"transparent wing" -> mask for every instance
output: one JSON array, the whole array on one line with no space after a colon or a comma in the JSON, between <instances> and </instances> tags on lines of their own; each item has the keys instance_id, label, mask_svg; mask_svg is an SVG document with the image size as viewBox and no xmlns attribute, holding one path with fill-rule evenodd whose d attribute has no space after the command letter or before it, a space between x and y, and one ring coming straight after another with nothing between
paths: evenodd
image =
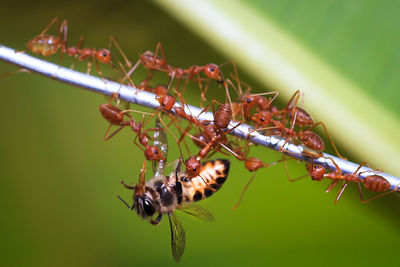
<instances>
[{"instance_id":1,"label":"transparent wing","mask_svg":"<svg viewBox=\"0 0 400 267\"><path fill-rule=\"evenodd\" d=\"M161 160L157 163L153 161L153 171L155 175L156 176L161 175L163 174L166 160L167 157L168 147L167 137L165 131L162 126L159 118L157 117L156 116L155 123L155 129L161 129L157 131L154 131L153 138L153 142L154 146L158 147L165 158L165 160Z\"/></svg>"},{"instance_id":2,"label":"transparent wing","mask_svg":"<svg viewBox=\"0 0 400 267\"><path fill-rule=\"evenodd\" d=\"M215 219L213 215L207 210L199 206L190 204L186 205L185 204L177 208L179 209L179 210L197 218L204 221L212 221Z\"/></svg>"},{"instance_id":3,"label":"transparent wing","mask_svg":"<svg viewBox=\"0 0 400 267\"><path fill-rule=\"evenodd\" d=\"M181 257L183 254L185 247L185 231L183 228L181 221L173 214L169 214L168 217L169 217L171 234L171 241L172 251L173 257L176 262L179 262Z\"/></svg>"}]
</instances>

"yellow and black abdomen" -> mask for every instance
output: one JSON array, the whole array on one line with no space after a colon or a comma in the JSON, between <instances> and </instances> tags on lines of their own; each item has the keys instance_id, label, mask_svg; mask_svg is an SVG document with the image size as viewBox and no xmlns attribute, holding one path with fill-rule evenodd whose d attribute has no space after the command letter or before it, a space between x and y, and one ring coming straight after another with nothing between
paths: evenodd
<instances>
[{"instance_id":1,"label":"yellow and black abdomen","mask_svg":"<svg viewBox=\"0 0 400 267\"><path fill-rule=\"evenodd\" d=\"M229 160L223 159L216 160L211 160L206 162L202 164L200 175L190 179L183 175L179 177L182 188L182 202L194 202L209 197L219 190L224 183L228 175L230 164Z\"/></svg>"}]
</instances>

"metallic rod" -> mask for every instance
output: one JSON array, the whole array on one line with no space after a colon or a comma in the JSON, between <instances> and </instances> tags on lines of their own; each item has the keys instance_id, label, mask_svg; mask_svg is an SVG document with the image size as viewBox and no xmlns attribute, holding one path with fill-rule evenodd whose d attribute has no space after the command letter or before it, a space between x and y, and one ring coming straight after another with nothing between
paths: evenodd
<instances>
[{"instance_id":1,"label":"metallic rod","mask_svg":"<svg viewBox=\"0 0 400 267\"><path fill-rule=\"evenodd\" d=\"M106 95L111 95L115 92L119 93L119 98L125 101L155 109L160 106L154 94L115 82L103 79L65 68L31 56L22 52L17 52L10 48L0 45L0 60L13 64L19 67L54 79L72 85ZM267 136L255 131L253 133L254 127L244 124L242 124L229 133L244 139L248 138L253 143L267 147L286 154L293 158L303 161L312 162L323 165L331 170L336 170L335 166L329 158L333 159L344 173L354 173L359 165L331 155L324 153L322 157L316 158L311 155L317 155L301 145L295 145L278 136ZM213 121L213 114L210 112L204 112L198 107L187 105L185 108L185 112L194 116L201 120L208 120ZM400 183L400 178L390 175L386 173L380 172L379 175L385 178L391 185L391 189L399 191ZM358 171L363 173L359 176L362 178L377 172L367 167L363 167ZM234 127L239 122L232 122L228 128ZM180 107L180 102L175 104Z\"/></svg>"}]
</instances>

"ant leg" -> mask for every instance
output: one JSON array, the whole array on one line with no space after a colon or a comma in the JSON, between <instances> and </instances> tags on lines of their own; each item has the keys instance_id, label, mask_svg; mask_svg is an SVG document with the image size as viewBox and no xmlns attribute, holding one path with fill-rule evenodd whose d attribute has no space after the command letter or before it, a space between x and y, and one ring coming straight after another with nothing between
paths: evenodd
<instances>
[{"instance_id":1,"label":"ant leg","mask_svg":"<svg viewBox=\"0 0 400 267\"><path fill-rule=\"evenodd\" d=\"M167 87L167 91L168 93L170 89L173 81L175 78L176 74L174 71L173 74L172 74L169 82Z\"/></svg>"},{"instance_id":2,"label":"ant leg","mask_svg":"<svg viewBox=\"0 0 400 267\"><path fill-rule=\"evenodd\" d=\"M123 203L131 210L133 210L134 206L135 205L130 206L123 198L118 195L117 194L118 200L119 198L122 202Z\"/></svg>"},{"instance_id":3,"label":"ant leg","mask_svg":"<svg viewBox=\"0 0 400 267\"><path fill-rule=\"evenodd\" d=\"M125 61L127 67L130 68L132 67L132 63L131 62L127 57L126 55L120 47L118 43L113 35L110 36L109 45L110 52L111 50L112 44L114 44Z\"/></svg>"},{"instance_id":4,"label":"ant leg","mask_svg":"<svg viewBox=\"0 0 400 267\"><path fill-rule=\"evenodd\" d=\"M18 69L20 70L5 73L1 74L0 73L0 78L12 75L17 73L24 72L29 73L30 75L31 71L28 70L23 68L24 69Z\"/></svg>"},{"instance_id":5,"label":"ant leg","mask_svg":"<svg viewBox=\"0 0 400 267\"><path fill-rule=\"evenodd\" d=\"M179 150L182 161L184 159L181 147L179 141L178 143L178 139L175 135L163 121L159 113L158 116L158 117L161 123L162 125L163 123L164 128L174 137L177 142L177 143Z\"/></svg>"},{"instance_id":6,"label":"ant leg","mask_svg":"<svg viewBox=\"0 0 400 267\"><path fill-rule=\"evenodd\" d=\"M158 225L160 222L162 218L162 214L160 212L159 214L156 219L157 220L154 220L150 219L149 222L153 225Z\"/></svg>"},{"instance_id":7,"label":"ant leg","mask_svg":"<svg viewBox=\"0 0 400 267\"><path fill-rule=\"evenodd\" d=\"M254 172L254 173L247 184L245 186L242 191L238 201L234 207L233 206L232 210L235 210L240 204L242 200L245 193L250 185L253 181L255 177L257 172Z\"/></svg>"},{"instance_id":8,"label":"ant leg","mask_svg":"<svg viewBox=\"0 0 400 267\"><path fill-rule=\"evenodd\" d=\"M86 74L90 75L90 73L92 65L92 61L90 60L89 59L87 67L87 71Z\"/></svg>"},{"instance_id":9,"label":"ant leg","mask_svg":"<svg viewBox=\"0 0 400 267\"><path fill-rule=\"evenodd\" d=\"M123 125L121 126L111 134L109 135L108 135L112 126L112 125L111 123L107 130L106 135L105 133L104 140L106 141L110 139L120 131L121 131L123 127L126 127Z\"/></svg>"},{"instance_id":10,"label":"ant leg","mask_svg":"<svg viewBox=\"0 0 400 267\"><path fill-rule=\"evenodd\" d=\"M354 173L352 174L356 174L361 168L361 167L366 166L368 166L368 163L365 161L363 161L358 167ZM362 171L360 174L363 173Z\"/></svg>"},{"instance_id":11,"label":"ant leg","mask_svg":"<svg viewBox=\"0 0 400 267\"><path fill-rule=\"evenodd\" d=\"M293 116L295 111L295 108L297 105L298 100L300 95L300 91L298 90L297 90L287 104L284 109L284 110L289 111L287 110L291 110L291 116Z\"/></svg>"},{"instance_id":12,"label":"ant leg","mask_svg":"<svg viewBox=\"0 0 400 267\"><path fill-rule=\"evenodd\" d=\"M76 46L78 49L78 51L81 47L84 41L84 38L81 36L79 40L76 45ZM74 69L75 63L77 59L78 55L76 54L74 55L73 56L72 63L70 69Z\"/></svg>"},{"instance_id":13,"label":"ant leg","mask_svg":"<svg viewBox=\"0 0 400 267\"><path fill-rule=\"evenodd\" d=\"M140 58L135 64L128 72L122 80L121 83L124 83L126 79L128 79L129 78L130 80L130 77L132 74L141 63L141 62Z\"/></svg>"},{"instance_id":14,"label":"ant leg","mask_svg":"<svg viewBox=\"0 0 400 267\"><path fill-rule=\"evenodd\" d=\"M131 186L127 184L122 180L120 182L125 188L129 189L134 190L135 187L133 186Z\"/></svg>"},{"instance_id":15,"label":"ant leg","mask_svg":"<svg viewBox=\"0 0 400 267\"><path fill-rule=\"evenodd\" d=\"M182 129L179 125L179 124L174 123L175 128L182 134L178 140L178 143L184 142L183 143L188 154L191 155L191 153L188 145L184 138L189 130L191 129L192 123L193 122L190 122L185 130Z\"/></svg>"},{"instance_id":16,"label":"ant leg","mask_svg":"<svg viewBox=\"0 0 400 267\"><path fill-rule=\"evenodd\" d=\"M331 190L332 189L340 182L340 179L337 179L333 180L331 184L326 188L325 193L329 193Z\"/></svg>"},{"instance_id":17,"label":"ant leg","mask_svg":"<svg viewBox=\"0 0 400 267\"><path fill-rule=\"evenodd\" d=\"M57 17L53 19L45 28L40 34L40 36L43 36L49 29L54 23L57 23L57 29L59 29L59 26L60 22L58 18Z\"/></svg>"},{"instance_id":18,"label":"ant leg","mask_svg":"<svg viewBox=\"0 0 400 267\"><path fill-rule=\"evenodd\" d=\"M218 105L222 105L222 103L217 100L215 100L213 99L211 103L212 111L212 112L215 116L215 103L220 104Z\"/></svg>"},{"instance_id":19,"label":"ant leg","mask_svg":"<svg viewBox=\"0 0 400 267\"><path fill-rule=\"evenodd\" d=\"M140 173L139 180L139 186L143 186L144 188L145 184L145 180L146 166L146 160L144 160Z\"/></svg>"},{"instance_id":20,"label":"ant leg","mask_svg":"<svg viewBox=\"0 0 400 267\"><path fill-rule=\"evenodd\" d=\"M342 172L340 168L337 164L333 159L334 158L328 157L324 157L327 159L331 160L331 162L335 165L336 171L340 172L339 173L339 176L343 175L342 174ZM359 170L360 166L359 167L354 173L354 174Z\"/></svg>"},{"instance_id":21,"label":"ant leg","mask_svg":"<svg viewBox=\"0 0 400 267\"><path fill-rule=\"evenodd\" d=\"M158 50L160 50L162 55L162 59L166 61L164 62L167 62L164 51L163 47L161 43L162 42L158 42L156 46L156 47L153 60L152 59L152 64L154 64L157 56L158 56Z\"/></svg>"},{"instance_id":22,"label":"ant leg","mask_svg":"<svg viewBox=\"0 0 400 267\"><path fill-rule=\"evenodd\" d=\"M358 182L358 192L360 193L361 203L363 204L367 204L365 203L371 202L371 201L376 199L387 195L394 192L398 191L399 186L400 184L396 185L396 187L392 190L390 190L386 192L384 192L368 199L364 199L361 188L361 184L362 183Z\"/></svg>"},{"instance_id":23,"label":"ant leg","mask_svg":"<svg viewBox=\"0 0 400 267\"><path fill-rule=\"evenodd\" d=\"M336 145L334 143L333 138L332 140L331 136L328 131L324 123L322 121L320 122L319 122L313 125L309 128L306 130L310 130L315 127L319 125L323 125L322 126L324 130L324 131L328 137L338 157L342 159L346 160L348 159L342 156L341 155L336 147Z\"/></svg>"},{"instance_id":24,"label":"ant leg","mask_svg":"<svg viewBox=\"0 0 400 267\"><path fill-rule=\"evenodd\" d=\"M128 74L125 69L125 68L119 60L118 63L124 75L124 77L121 82L122 85L126 79L127 79L130 84L130 86L135 87L133 88L137 88L137 87L131 79L129 75L128 77Z\"/></svg>"},{"instance_id":25,"label":"ant leg","mask_svg":"<svg viewBox=\"0 0 400 267\"><path fill-rule=\"evenodd\" d=\"M149 83L153 76L153 70L151 69L149 69L149 72L145 80L140 83L139 85L139 89L142 91L146 89Z\"/></svg>"},{"instance_id":26,"label":"ant leg","mask_svg":"<svg viewBox=\"0 0 400 267\"><path fill-rule=\"evenodd\" d=\"M61 25L59 29L59 33L60 35L62 31L64 34L63 40L63 44L65 47L66 48L68 47L67 44L68 27L68 24L66 20L64 20ZM59 36L59 39L61 39L61 36Z\"/></svg>"},{"instance_id":27,"label":"ant leg","mask_svg":"<svg viewBox=\"0 0 400 267\"><path fill-rule=\"evenodd\" d=\"M203 108L203 102L207 101L208 100L205 96L209 88L210 82L210 80L208 79L206 80L206 84L204 87L202 81L203 81L200 76L200 74L198 74L198 80L199 86L201 93L201 98L200 107Z\"/></svg>"},{"instance_id":28,"label":"ant leg","mask_svg":"<svg viewBox=\"0 0 400 267\"><path fill-rule=\"evenodd\" d=\"M145 115L149 115L150 116L154 115L154 113L150 113L142 111L130 109L126 109L128 110L124 110L119 113L119 114L123 115L124 114L129 117L132 117L128 114L125 114L129 112L133 112Z\"/></svg>"},{"instance_id":29,"label":"ant leg","mask_svg":"<svg viewBox=\"0 0 400 267\"><path fill-rule=\"evenodd\" d=\"M65 49L66 53L68 49L67 44L67 37L68 27L67 22L68 21L64 20L61 25L58 29L58 36L60 41L61 39L61 32L65 33L64 34L64 37L62 41L62 45L60 49L60 54L59 67L60 69L63 57L63 53Z\"/></svg>"},{"instance_id":30,"label":"ant leg","mask_svg":"<svg viewBox=\"0 0 400 267\"><path fill-rule=\"evenodd\" d=\"M201 94L200 107L203 108L205 107L203 105L204 101L207 101L207 97L206 99L205 95L207 92L209 88L210 82L210 80L208 80L203 90L201 88Z\"/></svg>"},{"instance_id":31,"label":"ant leg","mask_svg":"<svg viewBox=\"0 0 400 267\"><path fill-rule=\"evenodd\" d=\"M287 165L287 161L286 157L282 154L282 159L285 170L287 178L289 182L295 182L300 180L304 178L309 176L308 172L307 174L306 174L293 179L289 177L291 176L290 175L289 170Z\"/></svg>"},{"instance_id":32,"label":"ant leg","mask_svg":"<svg viewBox=\"0 0 400 267\"><path fill-rule=\"evenodd\" d=\"M102 71L101 71L98 63L95 57L93 57L93 61L95 64L96 69L99 75L105 84L106 82L106 81L104 77L103 78L103 74Z\"/></svg>"},{"instance_id":33,"label":"ant leg","mask_svg":"<svg viewBox=\"0 0 400 267\"><path fill-rule=\"evenodd\" d=\"M225 81L224 83L224 87L226 92L226 96L230 105L231 111L233 115L235 112L233 105L233 103L230 96L229 89Z\"/></svg>"},{"instance_id":34,"label":"ant leg","mask_svg":"<svg viewBox=\"0 0 400 267\"><path fill-rule=\"evenodd\" d=\"M345 182L340 189L335 201L334 204L338 204L337 203L345 189L346 189L349 183L347 182Z\"/></svg>"}]
</instances>

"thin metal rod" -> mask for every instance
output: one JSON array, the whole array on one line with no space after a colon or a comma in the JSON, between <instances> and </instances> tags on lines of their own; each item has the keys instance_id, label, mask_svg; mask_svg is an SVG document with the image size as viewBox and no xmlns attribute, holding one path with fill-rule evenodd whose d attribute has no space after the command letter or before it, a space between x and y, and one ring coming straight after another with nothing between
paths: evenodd
<instances>
[{"instance_id":1,"label":"thin metal rod","mask_svg":"<svg viewBox=\"0 0 400 267\"><path fill-rule=\"evenodd\" d=\"M145 91L141 91L135 88L111 81L102 79L59 66L31 56L25 53L19 52L7 47L0 45L0 60L7 62L28 70L54 79L65 83L102 94L111 96L113 92L118 92L119 98L125 101L155 109L159 107L159 102L155 99L155 95ZM335 166L329 158L333 159L344 173L354 173L359 165L325 153L324 152L322 157L316 158L310 157L310 151L303 146L290 143L285 144L285 140L278 136L266 136L257 132L251 132L255 129L247 124L242 124L232 131L231 134L244 139L247 138L253 143L264 146L286 154L301 161L312 162L323 165L331 170L336 170ZM197 117L202 120L213 120L213 115L210 111L201 113L201 108L189 105L184 109L187 113ZM387 180L391 185L391 190L400 188L400 178L382 172L378 174ZM362 178L375 173L372 169L363 166L358 172L362 172L361 177ZM228 128L234 127L238 122L232 122ZM180 107L180 102L175 104ZM282 152L282 146L285 151Z\"/></svg>"}]
</instances>

